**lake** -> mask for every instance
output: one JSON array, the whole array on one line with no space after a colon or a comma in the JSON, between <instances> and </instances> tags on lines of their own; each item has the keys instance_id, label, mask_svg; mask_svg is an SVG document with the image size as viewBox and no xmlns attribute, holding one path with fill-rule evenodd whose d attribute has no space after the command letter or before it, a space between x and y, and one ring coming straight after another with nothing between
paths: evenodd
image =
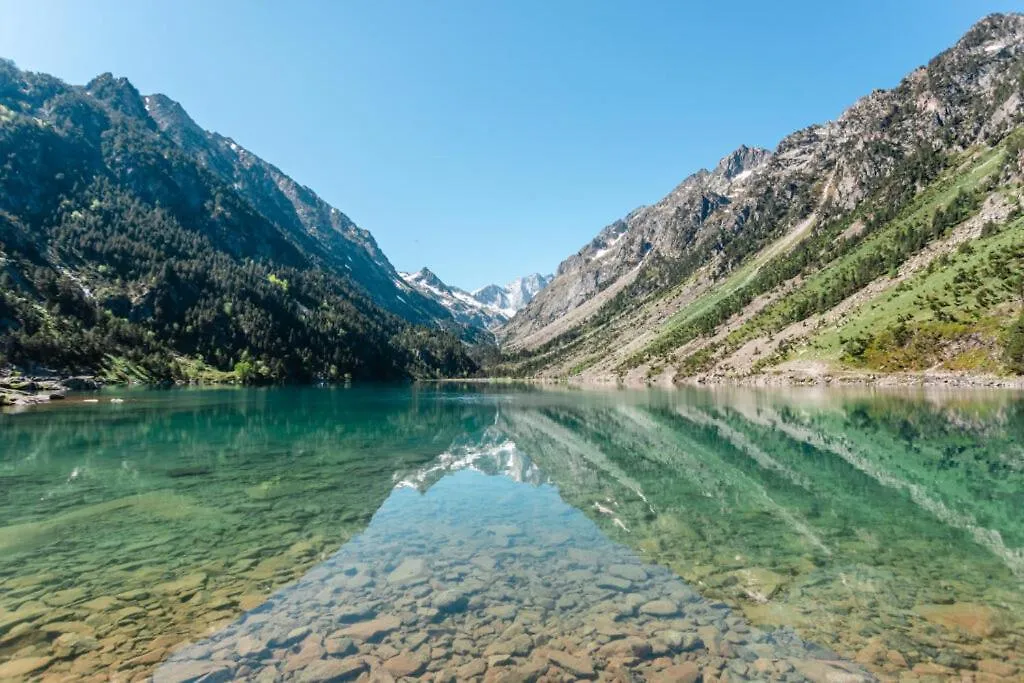
<instances>
[{"instance_id":1,"label":"lake","mask_svg":"<svg viewBox=\"0 0 1024 683\"><path fill-rule=\"evenodd\" d=\"M512 680L732 681L1019 680L1024 669L1024 398L1010 392L895 393L819 390L580 391L508 385L446 384L405 387L370 387L105 391L0 417L0 679L165 681Z\"/></svg>"}]
</instances>

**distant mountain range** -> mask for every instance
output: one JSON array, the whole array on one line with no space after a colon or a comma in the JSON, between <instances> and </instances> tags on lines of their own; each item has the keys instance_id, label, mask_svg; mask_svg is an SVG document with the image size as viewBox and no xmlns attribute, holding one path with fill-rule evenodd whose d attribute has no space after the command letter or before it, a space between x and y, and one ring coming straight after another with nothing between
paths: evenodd
<instances>
[{"instance_id":1,"label":"distant mountain range","mask_svg":"<svg viewBox=\"0 0 1024 683\"><path fill-rule=\"evenodd\" d=\"M446 284L426 267L415 273L401 273L401 277L421 294L443 306L457 322L469 328L481 328L495 332L501 329L518 311L529 303L553 279L552 275L533 274L516 279L504 286L492 284L471 292Z\"/></svg>"},{"instance_id":2,"label":"distant mountain range","mask_svg":"<svg viewBox=\"0 0 1024 683\"><path fill-rule=\"evenodd\" d=\"M507 361L493 373L541 377L663 382L735 380L766 375L786 381L820 381L839 373L867 375L900 371L985 374L1024 373L1024 126L1024 15L990 15L970 29L957 44L914 71L892 90L877 90L861 99L834 121L800 130L783 139L774 151L740 146L711 169L695 172L657 203L637 209L600 231L592 241L560 264L554 280L500 331Z\"/></svg>"}]
</instances>

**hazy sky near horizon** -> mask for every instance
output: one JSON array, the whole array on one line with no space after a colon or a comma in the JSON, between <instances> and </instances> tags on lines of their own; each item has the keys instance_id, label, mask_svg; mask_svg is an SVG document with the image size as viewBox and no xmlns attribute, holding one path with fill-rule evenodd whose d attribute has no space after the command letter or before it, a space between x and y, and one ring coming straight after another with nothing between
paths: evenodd
<instances>
[{"instance_id":1,"label":"hazy sky near horizon","mask_svg":"<svg viewBox=\"0 0 1024 683\"><path fill-rule=\"evenodd\" d=\"M361 0L270 2L251 0L94 0L0 0L0 54L26 69L47 72L78 85L107 70L130 79L144 94L161 92L179 101L201 126L226 134L311 188L373 234L397 268L410 271L426 265L451 284L471 289L536 271L549 272L607 225L639 205L656 201L690 173L708 166L741 144L774 147L788 132L832 118L871 89L893 87L901 77L956 41L976 20L994 11L1022 11L1024 2L922 1L833 3L740 1L711 3L568 0Z\"/></svg>"}]
</instances>

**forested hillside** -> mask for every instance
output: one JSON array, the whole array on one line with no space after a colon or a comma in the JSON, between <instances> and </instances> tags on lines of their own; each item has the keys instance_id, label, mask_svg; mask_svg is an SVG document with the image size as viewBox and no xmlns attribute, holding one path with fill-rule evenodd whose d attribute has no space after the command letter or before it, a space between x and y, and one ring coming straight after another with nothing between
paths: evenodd
<instances>
[{"instance_id":1,"label":"forested hillside","mask_svg":"<svg viewBox=\"0 0 1024 683\"><path fill-rule=\"evenodd\" d=\"M103 75L82 89L45 75L20 71L11 62L0 62L0 365L41 366L62 373L99 372L113 378L161 379L232 378L244 381L362 378L387 379L471 374L476 370L445 311L396 279L383 295L378 285L394 272L368 236L337 211L333 225L287 219L299 205L255 203L252 190L210 167L159 127L139 93L128 81ZM338 260L354 254L379 270L370 283L338 265ZM395 303L385 308L384 295Z\"/></svg>"},{"instance_id":2,"label":"forested hillside","mask_svg":"<svg viewBox=\"0 0 1024 683\"><path fill-rule=\"evenodd\" d=\"M603 230L594 241L562 264L554 281L511 321L505 332L506 362L496 373L567 378L678 381L774 377L813 379L842 373L917 372L1003 375L1024 372L1024 208L1024 15L993 15L976 24L957 44L908 76L895 88L866 95L835 120L791 134L772 152L740 147L713 170L696 172L657 204L639 209Z\"/></svg>"}]
</instances>

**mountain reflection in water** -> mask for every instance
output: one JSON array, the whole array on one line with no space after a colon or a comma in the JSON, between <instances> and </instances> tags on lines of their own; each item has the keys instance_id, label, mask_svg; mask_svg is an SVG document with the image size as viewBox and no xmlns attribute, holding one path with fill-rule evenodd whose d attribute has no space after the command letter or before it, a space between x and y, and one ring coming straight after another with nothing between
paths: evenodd
<instances>
[{"instance_id":1,"label":"mountain reflection in water","mask_svg":"<svg viewBox=\"0 0 1024 683\"><path fill-rule=\"evenodd\" d=\"M180 651L156 672L155 681L178 680L198 674L330 680L381 670L394 677L430 675L435 680L470 680L489 671L492 677L503 673L515 680L532 680L560 671L574 678L625 671L648 680L677 681L691 671L725 669L738 678L794 677L864 680L857 667L839 662L836 654L802 642L789 629L767 633L751 627L720 602L707 601L667 569L644 564L632 551L608 539L590 519L561 500L555 487L539 483L538 470L510 441L486 437L491 447L463 447L439 459L444 473L431 466L401 482L364 531L299 581L212 638ZM432 483L423 495L409 482Z\"/></svg>"},{"instance_id":2,"label":"mountain reflection in water","mask_svg":"<svg viewBox=\"0 0 1024 683\"><path fill-rule=\"evenodd\" d=\"M132 392L125 406L79 406L0 417L0 513L0 666L34 667L31 674L136 676L150 671L163 680L218 678L323 680L348 677L555 680L590 676L679 680L701 672L707 680L895 679L913 670L918 676L1015 680L1024 658L1024 402L1010 393L906 395L794 391L585 392L452 385L407 389Z\"/></svg>"}]
</instances>

